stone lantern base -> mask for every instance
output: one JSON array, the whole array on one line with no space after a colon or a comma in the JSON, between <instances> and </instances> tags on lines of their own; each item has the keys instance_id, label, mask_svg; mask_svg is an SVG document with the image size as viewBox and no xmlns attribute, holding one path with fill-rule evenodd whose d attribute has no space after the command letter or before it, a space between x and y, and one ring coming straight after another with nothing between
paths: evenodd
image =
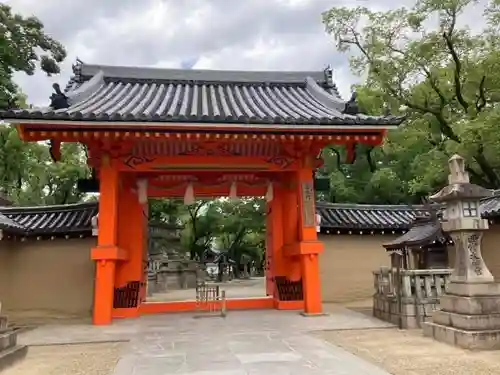
<instances>
[{"instance_id":1,"label":"stone lantern base","mask_svg":"<svg viewBox=\"0 0 500 375\"><path fill-rule=\"evenodd\" d=\"M440 298L440 309L433 313L432 322L424 323L424 335L432 337L438 341L446 343L470 350L493 350L500 349L500 283L489 282L481 283L463 283L451 281L448 285L446 293Z\"/></svg>"}]
</instances>

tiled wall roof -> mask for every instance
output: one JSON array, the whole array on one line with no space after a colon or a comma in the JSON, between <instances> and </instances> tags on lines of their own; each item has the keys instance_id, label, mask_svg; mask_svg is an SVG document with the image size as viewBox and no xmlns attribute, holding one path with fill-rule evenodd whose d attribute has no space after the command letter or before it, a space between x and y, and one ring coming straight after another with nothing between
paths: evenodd
<instances>
[{"instance_id":1,"label":"tiled wall roof","mask_svg":"<svg viewBox=\"0 0 500 375\"><path fill-rule=\"evenodd\" d=\"M91 224L92 217L96 215L98 211L98 206L97 202L89 202L76 204L32 207L0 207L0 229L17 234L30 235L50 235L73 234L91 234L92 229ZM2 216L9 221L1 220Z\"/></svg>"},{"instance_id":2,"label":"tiled wall roof","mask_svg":"<svg viewBox=\"0 0 500 375\"><path fill-rule=\"evenodd\" d=\"M350 204L340 204L317 202L317 212L322 216L321 225L322 228L333 230L405 230L409 228L415 217L416 211L426 211L422 206L411 207L402 205L372 205Z\"/></svg>"},{"instance_id":3,"label":"tiled wall roof","mask_svg":"<svg viewBox=\"0 0 500 375\"><path fill-rule=\"evenodd\" d=\"M481 209L481 213L484 218L493 218L500 217L500 193L496 193L495 195L489 198L485 199L482 200L480 208Z\"/></svg>"},{"instance_id":4,"label":"tiled wall roof","mask_svg":"<svg viewBox=\"0 0 500 375\"><path fill-rule=\"evenodd\" d=\"M5 230L9 232L19 234L23 234L26 230L23 226L6 216L2 214L0 214L0 228L1 230Z\"/></svg>"},{"instance_id":5,"label":"tiled wall roof","mask_svg":"<svg viewBox=\"0 0 500 375\"><path fill-rule=\"evenodd\" d=\"M26 235L54 235L77 234L90 235L92 230L91 220L98 212L98 202L88 202L66 205L31 207L0 207L0 229L8 233ZM322 216L321 227L327 230L408 230L414 220L417 213L427 211L423 206L342 204L318 202L316 206L318 213ZM480 207L483 217L490 219L500 216L500 195L483 200Z\"/></svg>"},{"instance_id":6,"label":"tiled wall roof","mask_svg":"<svg viewBox=\"0 0 500 375\"><path fill-rule=\"evenodd\" d=\"M335 203L317 202L317 212L322 216L321 227L328 230L408 230L410 227L417 213L426 211L425 207L420 205L413 206L401 205L374 205L352 204L339 204ZM480 206L480 210L483 218L491 219L500 217L500 194L492 197L482 200Z\"/></svg>"}]
</instances>

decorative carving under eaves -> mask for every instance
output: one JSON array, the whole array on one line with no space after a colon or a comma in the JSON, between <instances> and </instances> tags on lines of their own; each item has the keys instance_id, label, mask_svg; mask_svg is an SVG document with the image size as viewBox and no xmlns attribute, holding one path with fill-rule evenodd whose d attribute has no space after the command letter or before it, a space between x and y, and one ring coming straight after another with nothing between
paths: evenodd
<instances>
[{"instance_id":1,"label":"decorative carving under eaves","mask_svg":"<svg viewBox=\"0 0 500 375\"><path fill-rule=\"evenodd\" d=\"M241 153L233 150L230 144L213 142L207 142L203 143L194 143L189 146L188 150L184 151L178 153L179 156L241 156Z\"/></svg>"},{"instance_id":2,"label":"decorative carving under eaves","mask_svg":"<svg viewBox=\"0 0 500 375\"><path fill-rule=\"evenodd\" d=\"M123 162L127 166L132 169L134 169L138 166L143 164L153 162L156 158L145 156L129 155L129 156L125 158Z\"/></svg>"},{"instance_id":3,"label":"decorative carving under eaves","mask_svg":"<svg viewBox=\"0 0 500 375\"><path fill-rule=\"evenodd\" d=\"M283 169L284 169L291 165L295 160L294 158L288 156L282 155L276 155L266 159L266 163L273 164Z\"/></svg>"},{"instance_id":4,"label":"decorative carving under eaves","mask_svg":"<svg viewBox=\"0 0 500 375\"><path fill-rule=\"evenodd\" d=\"M169 188L175 188L184 186L188 183L191 183L195 186L206 187L217 187L230 185L234 181L238 186L255 187L264 187L268 186L270 182L269 178L265 177L250 175L201 175L197 176L189 175L162 175L151 180L151 185L160 188L164 188L167 184Z\"/></svg>"}]
</instances>

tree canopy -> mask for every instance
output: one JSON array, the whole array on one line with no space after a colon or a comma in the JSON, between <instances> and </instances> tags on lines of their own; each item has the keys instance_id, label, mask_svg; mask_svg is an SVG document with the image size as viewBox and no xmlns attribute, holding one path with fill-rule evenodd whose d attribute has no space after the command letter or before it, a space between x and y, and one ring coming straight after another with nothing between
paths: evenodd
<instances>
[{"instance_id":1,"label":"tree canopy","mask_svg":"<svg viewBox=\"0 0 500 375\"><path fill-rule=\"evenodd\" d=\"M265 203L263 199L257 198L245 198L234 200L226 199L200 200L191 205L185 205L179 200L160 199L150 200L150 220L167 224L175 224L183 227L181 241L184 251L189 254L190 259L202 260L207 251L214 249L227 254L237 265L242 264L246 261L254 261L258 263L263 260L265 245Z\"/></svg>"},{"instance_id":2,"label":"tree canopy","mask_svg":"<svg viewBox=\"0 0 500 375\"><path fill-rule=\"evenodd\" d=\"M25 143L20 138L14 126L0 126L0 192L15 204L32 206L43 205L77 203L83 198L83 194L76 189L77 179L87 177L88 171L82 145L74 143L66 143L62 145L61 153L62 157L60 162L54 163L50 157L49 146L44 143Z\"/></svg>"},{"instance_id":3,"label":"tree canopy","mask_svg":"<svg viewBox=\"0 0 500 375\"><path fill-rule=\"evenodd\" d=\"M18 105L20 94L19 90L13 79L13 73L21 71L29 75L33 75L38 66L49 75L59 73L60 69L59 64L66 58L66 52L63 46L45 33L44 26L40 20L35 17L26 17L12 12L11 7L5 4L0 4L0 109L10 108Z\"/></svg>"},{"instance_id":4,"label":"tree canopy","mask_svg":"<svg viewBox=\"0 0 500 375\"><path fill-rule=\"evenodd\" d=\"M361 150L355 165L343 166L337 161L338 149L327 150L326 156L331 162L327 163L327 171L332 177L333 187L330 199L338 201L354 201L370 203L400 203L417 201L445 184L447 174L446 161L454 153L459 153L469 162L468 169L473 181L489 188L500 188L500 143L498 135L500 72L499 32L500 20L500 0L491 1L483 8L484 28L472 30L466 23L468 14L485 3L473 0L418 0L413 7L380 12L363 7L335 7L323 13L323 23L336 42L340 52L349 54L352 71L364 79L364 83L355 87L361 106L366 113L380 115L389 110L394 114L404 114L408 118L403 129L391 131L383 147L375 150Z\"/></svg>"},{"instance_id":5,"label":"tree canopy","mask_svg":"<svg viewBox=\"0 0 500 375\"><path fill-rule=\"evenodd\" d=\"M3 124L0 128L0 192L16 204L21 205L62 204L79 202L84 195L76 190L77 180L86 176L88 172L84 150L80 144L62 144L62 161L53 164L50 156L48 143L26 143L21 140L15 127ZM0 4L0 109L17 108L24 108L28 106L26 96L22 93L13 80L13 73L22 71L30 76L39 68L49 75L59 73L59 65L66 57L65 49L60 43L46 34L42 22L35 17L26 17L13 13L8 5Z\"/></svg>"}]
</instances>

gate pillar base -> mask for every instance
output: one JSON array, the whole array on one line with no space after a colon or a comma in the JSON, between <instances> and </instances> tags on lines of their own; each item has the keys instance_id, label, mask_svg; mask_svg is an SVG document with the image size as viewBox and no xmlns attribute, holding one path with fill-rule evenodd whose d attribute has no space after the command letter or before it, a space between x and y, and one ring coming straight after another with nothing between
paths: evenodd
<instances>
[{"instance_id":1,"label":"gate pillar base","mask_svg":"<svg viewBox=\"0 0 500 375\"><path fill-rule=\"evenodd\" d=\"M291 311L297 311L304 310L304 301L285 301L275 300L274 304L274 308L277 310L281 310L286 311L286 310Z\"/></svg>"},{"instance_id":2,"label":"gate pillar base","mask_svg":"<svg viewBox=\"0 0 500 375\"><path fill-rule=\"evenodd\" d=\"M138 307L136 308L123 308L113 309L113 319L123 319L136 318L140 317L140 312Z\"/></svg>"}]
</instances>

